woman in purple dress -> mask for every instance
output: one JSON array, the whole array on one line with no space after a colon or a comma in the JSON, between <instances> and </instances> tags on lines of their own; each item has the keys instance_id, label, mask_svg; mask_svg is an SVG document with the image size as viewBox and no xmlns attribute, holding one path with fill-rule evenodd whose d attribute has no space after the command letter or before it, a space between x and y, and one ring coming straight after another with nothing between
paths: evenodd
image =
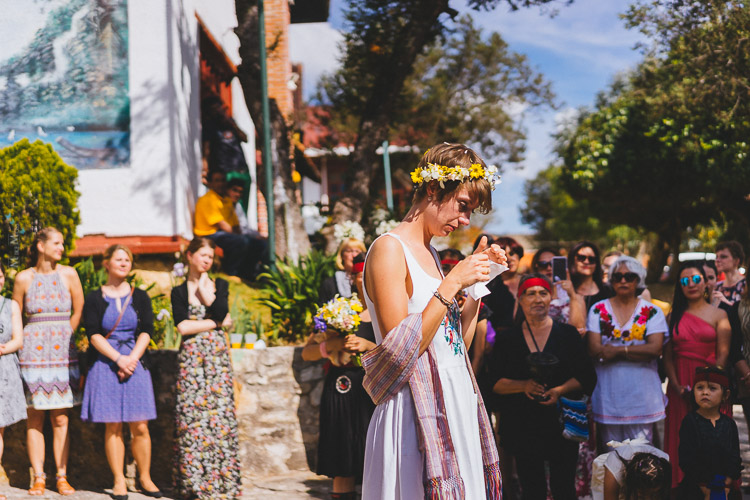
<instances>
[{"instance_id":1,"label":"woman in purple dress","mask_svg":"<svg viewBox=\"0 0 750 500\"><path fill-rule=\"evenodd\" d=\"M157 418L151 375L141 362L153 332L153 313L150 299L146 292L138 288L132 288L126 279L132 268L132 253L126 246L112 245L104 253L103 263L108 275L107 282L100 288L89 293L85 300L83 322L91 347L97 351L96 359L90 369L85 388L81 416L82 421L105 423L105 450L114 478L113 495L114 500L127 500L127 488L123 470L125 449L122 430L124 422L129 424L132 437L132 452L136 462L143 494L158 498L162 495L150 478L151 442L147 421Z\"/></svg>"}]
</instances>

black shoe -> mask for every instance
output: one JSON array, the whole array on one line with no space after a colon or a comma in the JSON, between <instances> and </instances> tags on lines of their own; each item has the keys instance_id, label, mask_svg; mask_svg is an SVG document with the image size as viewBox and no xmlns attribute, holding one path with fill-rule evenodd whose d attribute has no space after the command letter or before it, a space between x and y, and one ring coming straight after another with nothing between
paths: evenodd
<instances>
[{"instance_id":1,"label":"black shoe","mask_svg":"<svg viewBox=\"0 0 750 500\"><path fill-rule=\"evenodd\" d=\"M160 490L152 491L148 491L142 488L141 489L141 494L152 498L162 498L163 494Z\"/></svg>"},{"instance_id":2,"label":"black shoe","mask_svg":"<svg viewBox=\"0 0 750 500\"><path fill-rule=\"evenodd\" d=\"M110 495L113 500L128 500L128 494L120 495L116 495L113 493Z\"/></svg>"}]
</instances>

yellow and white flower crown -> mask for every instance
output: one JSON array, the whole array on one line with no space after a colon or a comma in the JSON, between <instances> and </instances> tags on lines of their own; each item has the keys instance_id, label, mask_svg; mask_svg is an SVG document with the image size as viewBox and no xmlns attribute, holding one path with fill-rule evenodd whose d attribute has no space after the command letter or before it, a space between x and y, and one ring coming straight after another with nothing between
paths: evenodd
<instances>
[{"instance_id":1,"label":"yellow and white flower crown","mask_svg":"<svg viewBox=\"0 0 750 500\"><path fill-rule=\"evenodd\" d=\"M428 162L426 166L417 168L411 172L411 181L418 186L425 182L438 181L442 189L445 181L455 181L464 182L468 180L483 179L488 181L494 191L496 183L501 182L497 167L493 165L484 167L479 163L470 164L470 168L466 168L459 166L450 167L434 164Z\"/></svg>"}]
</instances>

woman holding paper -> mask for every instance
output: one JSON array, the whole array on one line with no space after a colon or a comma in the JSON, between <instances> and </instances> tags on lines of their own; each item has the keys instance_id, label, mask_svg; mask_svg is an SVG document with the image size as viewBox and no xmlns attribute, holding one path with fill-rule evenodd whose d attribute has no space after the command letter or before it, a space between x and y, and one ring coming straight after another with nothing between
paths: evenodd
<instances>
[{"instance_id":1,"label":"woman holding paper","mask_svg":"<svg viewBox=\"0 0 750 500\"><path fill-rule=\"evenodd\" d=\"M367 256L364 274L364 298L371 313L378 347L362 357L366 373L364 384L377 406L368 430L362 499L475 498L500 499L501 483L494 437L466 355L474 334L481 294L473 285L486 282L501 271L506 261L504 252L497 246L487 247L486 239L481 242L474 254L459 262L446 277L442 274L437 254L430 244L433 236L446 236L462 225L467 225L474 209L486 213L491 210L491 192L496 180L496 168L486 165L474 151L463 145L442 143L427 151L411 176L415 186L413 205L400 225L374 242ZM470 293L461 312L452 298L465 287Z\"/></svg>"}]
</instances>

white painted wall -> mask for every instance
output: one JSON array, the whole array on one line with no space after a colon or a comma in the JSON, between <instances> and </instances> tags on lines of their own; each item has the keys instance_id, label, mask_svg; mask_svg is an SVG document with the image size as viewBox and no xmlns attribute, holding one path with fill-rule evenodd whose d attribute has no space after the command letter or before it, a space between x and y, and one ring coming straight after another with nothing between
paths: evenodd
<instances>
[{"instance_id":1,"label":"white painted wall","mask_svg":"<svg viewBox=\"0 0 750 500\"><path fill-rule=\"evenodd\" d=\"M192 237L192 215L195 202L205 189L200 182L201 161L200 144L201 133L200 114L198 30L195 14L196 9L233 60L239 61L238 50L239 42L231 29L237 24L233 1L229 0L128 0L131 116L131 164L129 168L101 170L84 170L79 172L81 224L78 235L104 234L108 236L155 235ZM248 112L233 85L233 97L235 104L235 120L253 142L243 146L253 178L255 173L254 128ZM249 218L257 223L257 215L254 211Z\"/></svg>"}]
</instances>

